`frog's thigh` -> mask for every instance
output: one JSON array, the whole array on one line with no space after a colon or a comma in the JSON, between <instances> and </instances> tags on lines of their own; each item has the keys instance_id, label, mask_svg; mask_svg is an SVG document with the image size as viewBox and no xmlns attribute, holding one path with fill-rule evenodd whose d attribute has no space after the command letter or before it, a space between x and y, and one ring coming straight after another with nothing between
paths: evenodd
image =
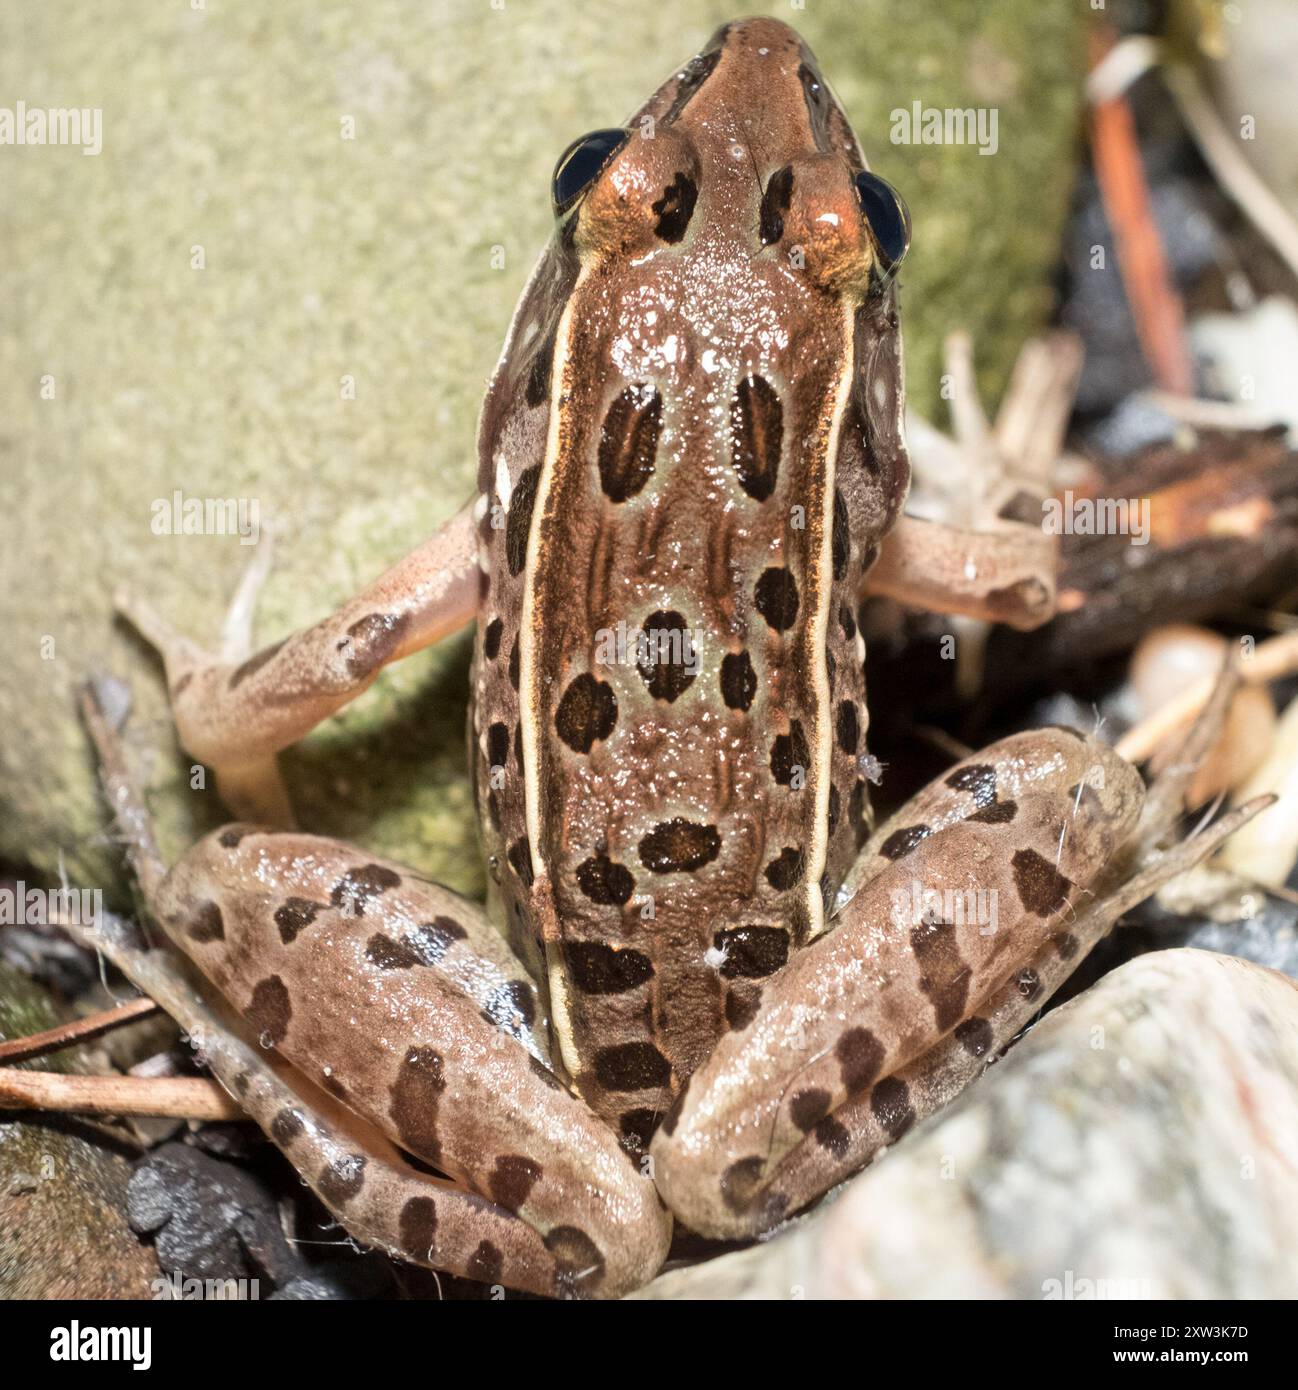
<instances>
[{"instance_id":1,"label":"frog's thigh","mask_svg":"<svg viewBox=\"0 0 1298 1390\"><path fill-rule=\"evenodd\" d=\"M1035 734L1007 741L960 765L919 795L866 854L888 866L867 879L837 915L831 931L796 956L766 988L752 1020L723 1037L665 1120L652 1145L656 1180L673 1211L691 1227L709 1235L735 1237L759 1232L808 1202L956 1090L1026 1015L1014 1002L1036 1009L1084 952L1072 933L1076 904L1137 820L1143 796L1138 774L1108 750L1065 731L1048 731L1039 761L1014 757L1015 747Z\"/></svg>"},{"instance_id":2,"label":"frog's thigh","mask_svg":"<svg viewBox=\"0 0 1298 1390\"><path fill-rule=\"evenodd\" d=\"M438 532L332 615L236 664L213 656L173 632L142 602L120 595L118 605L162 654L179 739L189 754L214 768L228 804L242 814L250 804L267 805L257 792L268 780L268 759L365 690L384 665L431 644L470 621L475 615L479 582L476 535L470 506L465 508Z\"/></svg>"},{"instance_id":3,"label":"frog's thigh","mask_svg":"<svg viewBox=\"0 0 1298 1390\"><path fill-rule=\"evenodd\" d=\"M235 825L206 836L170 873L158 891L155 910L164 927L243 1017L265 1048L273 1048L308 1078L382 1131L390 1142L450 1177L496 1219L514 1215L523 1246L539 1241L551 1256L559 1286L589 1293L620 1294L649 1278L665 1255L670 1223L650 1182L636 1171L610 1131L549 1070L543 1045L544 1028L535 988L477 908L397 864L372 858L338 841ZM472 1275L434 1240L428 1263ZM297 1163L305 1129L286 1136L269 1130ZM324 1172L315 1184L327 1201L338 1184ZM352 1206L330 1202L350 1228Z\"/></svg>"},{"instance_id":4,"label":"frog's thigh","mask_svg":"<svg viewBox=\"0 0 1298 1390\"><path fill-rule=\"evenodd\" d=\"M1021 630L1035 629L1054 615L1057 559L1056 538L1038 526L1006 521L984 530L957 527L903 514L884 541L877 562L865 577L866 593L888 596L916 608L1006 623Z\"/></svg>"}]
</instances>

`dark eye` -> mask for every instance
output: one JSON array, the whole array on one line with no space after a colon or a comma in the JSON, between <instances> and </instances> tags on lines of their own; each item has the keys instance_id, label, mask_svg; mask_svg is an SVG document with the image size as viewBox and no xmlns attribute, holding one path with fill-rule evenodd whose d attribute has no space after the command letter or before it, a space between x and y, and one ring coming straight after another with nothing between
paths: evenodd
<instances>
[{"instance_id":1,"label":"dark eye","mask_svg":"<svg viewBox=\"0 0 1298 1390\"><path fill-rule=\"evenodd\" d=\"M911 226L909 213L905 203L895 189L884 180L869 172L862 172L856 176L855 183L862 211L869 223L882 259L882 269L886 275L894 272L906 254L911 238Z\"/></svg>"},{"instance_id":2,"label":"dark eye","mask_svg":"<svg viewBox=\"0 0 1298 1390\"><path fill-rule=\"evenodd\" d=\"M595 130L579 138L566 149L557 162L552 181L552 200L556 216L563 216L600 173L627 140L629 133L623 128Z\"/></svg>"}]
</instances>

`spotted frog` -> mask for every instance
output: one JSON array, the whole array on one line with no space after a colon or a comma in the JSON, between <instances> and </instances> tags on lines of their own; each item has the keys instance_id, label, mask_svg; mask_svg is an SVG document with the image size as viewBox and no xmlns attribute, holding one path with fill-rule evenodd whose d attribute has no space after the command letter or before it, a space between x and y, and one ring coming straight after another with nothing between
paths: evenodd
<instances>
[{"instance_id":1,"label":"spotted frog","mask_svg":"<svg viewBox=\"0 0 1298 1390\"><path fill-rule=\"evenodd\" d=\"M250 657L243 600L224 652L208 655L127 595L121 606L162 652L181 743L210 767L239 821L208 835L169 870L161 861L105 719L91 715L153 916L227 1003L201 1017L167 952L151 952L139 975L200 1039L210 1066L353 1235L408 1259L517 1290L612 1297L642 1285L664 1262L675 1223L713 1238L753 1238L809 1205L979 1074L1150 879L1132 856L1145 793L1138 773L1096 740L1063 728L1016 735L966 759L872 831L860 599L909 489L896 276L911 235L904 203L866 164L848 121L799 36L778 21L760 18L727 25L623 126L579 139L560 159L553 182L555 233L519 301L480 419L478 495L443 529L331 617ZM383 667L476 619L470 752L491 883L488 910L351 845L294 830L274 754L365 689Z\"/></svg>"}]
</instances>

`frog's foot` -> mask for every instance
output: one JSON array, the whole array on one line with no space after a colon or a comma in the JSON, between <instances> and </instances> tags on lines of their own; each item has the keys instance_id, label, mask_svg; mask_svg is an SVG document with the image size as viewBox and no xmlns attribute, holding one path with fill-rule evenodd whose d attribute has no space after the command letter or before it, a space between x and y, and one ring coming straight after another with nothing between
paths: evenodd
<instances>
[{"instance_id":1,"label":"frog's foot","mask_svg":"<svg viewBox=\"0 0 1298 1390\"><path fill-rule=\"evenodd\" d=\"M135 952L100 942L126 973L195 1036L217 1077L280 1147L349 1231L406 1259L542 1294L618 1295L649 1279L665 1256L671 1225L651 1183L634 1169L612 1133L548 1068L543 1008L535 987L478 908L397 864L376 860L341 842L232 824L207 836L164 876L144 809L125 769L117 740L92 704L85 713L104 762L108 793L142 876L151 913L236 1011L235 1023L194 989L173 952Z\"/></svg>"},{"instance_id":2,"label":"frog's foot","mask_svg":"<svg viewBox=\"0 0 1298 1390\"><path fill-rule=\"evenodd\" d=\"M1047 621L1054 613L1058 538L1045 531L1043 503L1049 495L1080 368L1080 351L1074 339L1063 333L1028 343L1022 351L994 427L988 423L977 394L968 339L957 333L946 341L947 369L956 434L951 441L921 420L912 420L908 427L915 477L910 514L902 516L883 544L878 562L866 577L867 591L924 609L955 615L962 638L960 682L964 689L977 688L985 624L998 621L1026 631Z\"/></svg>"},{"instance_id":3,"label":"frog's foot","mask_svg":"<svg viewBox=\"0 0 1298 1390\"><path fill-rule=\"evenodd\" d=\"M369 687L383 666L434 642L470 621L475 615L479 580L476 537L471 508L466 506L443 528L347 604L319 622L249 656L247 649L260 560L241 586L225 625L221 653L214 656L170 628L148 604L125 592L116 596L117 607L162 655L178 737L190 755L213 767L223 799L237 814L273 824L292 823L287 801L273 756Z\"/></svg>"},{"instance_id":4,"label":"frog's foot","mask_svg":"<svg viewBox=\"0 0 1298 1390\"><path fill-rule=\"evenodd\" d=\"M1005 739L958 766L923 791L874 835L862 854L881 867L839 911L830 932L802 952L767 987L752 1022L722 1038L662 1126L651 1147L658 1184L677 1216L705 1235L735 1237L755 1235L812 1201L961 1090L1031 1018L1121 914L1202 858L1259 808L1243 807L1202 835L1133 870L1124 851L1139 825L1145 793L1136 770L1105 746L1067 730L1046 730Z\"/></svg>"}]
</instances>

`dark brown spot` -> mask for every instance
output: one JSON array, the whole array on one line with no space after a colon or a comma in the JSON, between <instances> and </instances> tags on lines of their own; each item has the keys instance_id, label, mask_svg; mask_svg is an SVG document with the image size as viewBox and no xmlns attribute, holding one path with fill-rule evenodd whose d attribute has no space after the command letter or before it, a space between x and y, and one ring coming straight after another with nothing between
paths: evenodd
<instances>
[{"instance_id":1,"label":"dark brown spot","mask_svg":"<svg viewBox=\"0 0 1298 1390\"><path fill-rule=\"evenodd\" d=\"M720 1183L721 1196L727 1207L736 1212L745 1211L761 1188L764 1168L764 1161L759 1155L739 1160L730 1165L721 1176Z\"/></svg>"},{"instance_id":2,"label":"dark brown spot","mask_svg":"<svg viewBox=\"0 0 1298 1390\"><path fill-rule=\"evenodd\" d=\"M363 617L348 628L345 641L339 644L339 650L350 644L346 663L349 674L359 680L371 674L388 661L396 650L409 623L409 614L393 614L372 613Z\"/></svg>"},{"instance_id":3,"label":"dark brown spot","mask_svg":"<svg viewBox=\"0 0 1298 1390\"><path fill-rule=\"evenodd\" d=\"M916 1114L910 1103L908 1090L905 1083L894 1077L889 1077L878 1082L871 1094L870 1104L873 1115L894 1141L900 1138L915 1122Z\"/></svg>"},{"instance_id":4,"label":"dark brown spot","mask_svg":"<svg viewBox=\"0 0 1298 1390\"><path fill-rule=\"evenodd\" d=\"M383 933L377 932L368 939L365 955L368 962L383 970L407 969L424 963L424 957L406 941L397 941Z\"/></svg>"},{"instance_id":5,"label":"dark brown spot","mask_svg":"<svg viewBox=\"0 0 1298 1390\"><path fill-rule=\"evenodd\" d=\"M489 1241L482 1240L467 1263L465 1273L468 1278L487 1284L494 1284L500 1281L503 1268L503 1256L501 1251Z\"/></svg>"},{"instance_id":6,"label":"dark brown spot","mask_svg":"<svg viewBox=\"0 0 1298 1390\"><path fill-rule=\"evenodd\" d=\"M1041 917L1048 917L1066 905L1072 882L1058 871L1050 862L1034 850L1022 849L1015 853L1011 862L1016 889L1025 909Z\"/></svg>"},{"instance_id":7,"label":"dark brown spot","mask_svg":"<svg viewBox=\"0 0 1298 1390\"><path fill-rule=\"evenodd\" d=\"M679 817L660 823L640 841L638 848L640 858L645 867L656 873L685 872L696 870L717 858L720 850L720 835L714 826L697 823Z\"/></svg>"},{"instance_id":8,"label":"dark brown spot","mask_svg":"<svg viewBox=\"0 0 1298 1390\"><path fill-rule=\"evenodd\" d=\"M798 612L799 600L796 582L790 571L783 567L770 567L762 573L755 588L755 605L770 626L777 631L784 631L793 626Z\"/></svg>"},{"instance_id":9,"label":"dark brown spot","mask_svg":"<svg viewBox=\"0 0 1298 1390\"><path fill-rule=\"evenodd\" d=\"M955 926L950 922L925 920L913 927L910 933L912 950L921 969L919 985L933 1006L938 1033L944 1033L954 1026L963 1015L972 974L961 958Z\"/></svg>"},{"instance_id":10,"label":"dark brown spot","mask_svg":"<svg viewBox=\"0 0 1298 1390\"><path fill-rule=\"evenodd\" d=\"M997 794L996 768L985 763L960 766L945 779L945 784L954 790L971 792L978 808L984 807L995 801Z\"/></svg>"},{"instance_id":11,"label":"dark brown spot","mask_svg":"<svg viewBox=\"0 0 1298 1390\"><path fill-rule=\"evenodd\" d=\"M303 929L311 924L325 905L297 897L290 897L274 912L274 919L284 944L291 944Z\"/></svg>"},{"instance_id":12,"label":"dark brown spot","mask_svg":"<svg viewBox=\"0 0 1298 1390\"><path fill-rule=\"evenodd\" d=\"M430 1197L412 1197L404 1203L399 1216L399 1238L402 1249L413 1258L421 1262L433 1260L437 1220L435 1204Z\"/></svg>"},{"instance_id":13,"label":"dark brown spot","mask_svg":"<svg viewBox=\"0 0 1298 1390\"><path fill-rule=\"evenodd\" d=\"M512 491L507 515L505 544L507 564L511 575L518 576L525 566L533 512L539 483L540 465L533 465L523 470Z\"/></svg>"},{"instance_id":14,"label":"dark brown spot","mask_svg":"<svg viewBox=\"0 0 1298 1390\"><path fill-rule=\"evenodd\" d=\"M635 879L626 867L609 859L606 855L599 853L578 865L575 874L580 889L587 898L601 905L624 905L631 897L635 888Z\"/></svg>"},{"instance_id":15,"label":"dark brown spot","mask_svg":"<svg viewBox=\"0 0 1298 1390\"><path fill-rule=\"evenodd\" d=\"M588 673L581 673L572 680L559 703L555 716L555 727L561 739L576 752L587 755L596 741L607 739L614 729L617 718L617 702L611 686Z\"/></svg>"},{"instance_id":16,"label":"dark brown spot","mask_svg":"<svg viewBox=\"0 0 1298 1390\"><path fill-rule=\"evenodd\" d=\"M642 1154L648 1151L650 1143L659 1123L659 1113L649 1108L637 1108L623 1113L619 1118L619 1127L623 1142L623 1147L633 1154Z\"/></svg>"},{"instance_id":17,"label":"dark brown spot","mask_svg":"<svg viewBox=\"0 0 1298 1390\"><path fill-rule=\"evenodd\" d=\"M1079 947L1078 938L1071 933L1064 930L1053 934L1050 939L1055 948L1060 959L1065 961L1070 960L1077 954Z\"/></svg>"},{"instance_id":18,"label":"dark brown spot","mask_svg":"<svg viewBox=\"0 0 1298 1390\"><path fill-rule=\"evenodd\" d=\"M783 412L779 395L764 378L750 376L739 382L730 410L733 467L744 491L758 501L766 501L772 494L776 485L782 448Z\"/></svg>"},{"instance_id":19,"label":"dark brown spot","mask_svg":"<svg viewBox=\"0 0 1298 1390\"><path fill-rule=\"evenodd\" d=\"M603 1255L588 1234L574 1226L561 1226L551 1229L543 1238L543 1242L554 1257L559 1268L556 1275L556 1290L561 1293L596 1287L603 1278L605 1263Z\"/></svg>"},{"instance_id":20,"label":"dark brown spot","mask_svg":"<svg viewBox=\"0 0 1298 1390\"><path fill-rule=\"evenodd\" d=\"M255 987L245 1013L246 1018L264 1046L273 1047L278 1046L285 1036L292 1017L292 1009L288 990L279 975L272 975L260 981Z\"/></svg>"},{"instance_id":21,"label":"dark brown spot","mask_svg":"<svg viewBox=\"0 0 1298 1390\"><path fill-rule=\"evenodd\" d=\"M303 1117L297 1112L286 1108L276 1113L271 1126L271 1136L276 1143L282 1147L289 1145L304 1129Z\"/></svg>"},{"instance_id":22,"label":"dark brown spot","mask_svg":"<svg viewBox=\"0 0 1298 1390\"><path fill-rule=\"evenodd\" d=\"M855 620L849 605L842 604L839 611L839 622L845 638L850 642L855 639L857 631Z\"/></svg>"},{"instance_id":23,"label":"dark brown spot","mask_svg":"<svg viewBox=\"0 0 1298 1390\"><path fill-rule=\"evenodd\" d=\"M971 1017L958 1025L954 1031L954 1035L969 1056L977 1058L986 1055L993 1043L993 1034L991 1024L987 1019L979 1017Z\"/></svg>"},{"instance_id":24,"label":"dark brown spot","mask_svg":"<svg viewBox=\"0 0 1298 1390\"><path fill-rule=\"evenodd\" d=\"M339 909L347 916L363 916L371 900L380 896L389 889L399 886L402 880L397 873L385 866L371 863L348 871L331 890L330 905Z\"/></svg>"},{"instance_id":25,"label":"dark brown spot","mask_svg":"<svg viewBox=\"0 0 1298 1390\"><path fill-rule=\"evenodd\" d=\"M800 846L791 846L783 849L778 856L767 865L764 871L766 878L773 888L781 892L789 890L801 880L804 869L804 852Z\"/></svg>"},{"instance_id":26,"label":"dark brown spot","mask_svg":"<svg viewBox=\"0 0 1298 1390\"><path fill-rule=\"evenodd\" d=\"M792 165L785 165L771 175L763 192L760 209L759 224L759 235L763 246L772 245L780 241L784 233L784 214L790 206L794 174Z\"/></svg>"},{"instance_id":27,"label":"dark brown spot","mask_svg":"<svg viewBox=\"0 0 1298 1390\"><path fill-rule=\"evenodd\" d=\"M844 1086L849 1096L858 1095L870 1086L876 1079L886 1054L883 1046L869 1030L863 1027L854 1027L843 1033L834 1048Z\"/></svg>"},{"instance_id":28,"label":"dark brown spot","mask_svg":"<svg viewBox=\"0 0 1298 1390\"><path fill-rule=\"evenodd\" d=\"M790 1116L795 1126L805 1133L813 1129L828 1112L832 1097L830 1093L822 1088L811 1088L796 1092L790 1103Z\"/></svg>"},{"instance_id":29,"label":"dark brown spot","mask_svg":"<svg viewBox=\"0 0 1298 1390\"><path fill-rule=\"evenodd\" d=\"M487 756L488 766L492 768L504 767L509 753L510 736L508 728L503 722L494 722L489 728L487 738Z\"/></svg>"},{"instance_id":30,"label":"dark brown spot","mask_svg":"<svg viewBox=\"0 0 1298 1390\"><path fill-rule=\"evenodd\" d=\"M366 1158L360 1154L350 1154L342 1158L332 1161L321 1174L317 1183L318 1191L325 1202L332 1207L341 1206L358 1194L363 1186Z\"/></svg>"},{"instance_id":31,"label":"dark brown spot","mask_svg":"<svg viewBox=\"0 0 1298 1390\"><path fill-rule=\"evenodd\" d=\"M512 644L508 664L508 674L513 690L518 691L520 687L520 647L519 638L516 636Z\"/></svg>"},{"instance_id":32,"label":"dark brown spot","mask_svg":"<svg viewBox=\"0 0 1298 1390\"><path fill-rule=\"evenodd\" d=\"M603 422L598 449L598 468L603 491L613 502L621 503L638 494L653 473L661 428L662 399L658 391L647 384L627 386L612 403Z\"/></svg>"},{"instance_id":33,"label":"dark brown spot","mask_svg":"<svg viewBox=\"0 0 1298 1390\"><path fill-rule=\"evenodd\" d=\"M992 802L967 817L968 821L991 824L1003 824L1012 822L1017 814L1017 803L1011 800Z\"/></svg>"},{"instance_id":34,"label":"dark brown spot","mask_svg":"<svg viewBox=\"0 0 1298 1390\"><path fill-rule=\"evenodd\" d=\"M746 711L751 707L757 687L756 674L747 651L728 654L722 660L720 675L720 685L724 701L728 708Z\"/></svg>"},{"instance_id":35,"label":"dark brown spot","mask_svg":"<svg viewBox=\"0 0 1298 1390\"><path fill-rule=\"evenodd\" d=\"M863 839L866 833L866 827L864 822L867 796L865 779L859 778L855 781L849 797L849 823L856 829L858 845Z\"/></svg>"},{"instance_id":36,"label":"dark brown spot","mask_svg":"<svg viewBox=\"0 0 1298 1390\"><path fill-rule=\"evenodd\" d=\"M453 943L466 938L465 929L458 923L446 916L438 916L433 922L421 924L410 933L409 940L419 953L424 964L437 965Z\"/></svg>"},{"instance_id":37,"label":"dark brown spot","mask_svg":"<svg viewBox=\"0 0 1298 1390\"><path fill-rule=\"evenodd\" d=\"M840 1161L846 1157L850 1146L850 1134L844 1125L832 1115L824 1118L815 1127L814 1136L818 1144L827 1151L836 1159Z\"/></svg>"},{"instance_id":38,"label":"dark brown spot","mask_svg":"<svg viewBox=\"0 0 1298 1390\"><path fill-rule=\"evenodd\" d=\"M336 1098L346 1103L348 1098L346 1089L342 1082L331 1072L327 1072L322 1076L321 1083L325 1090Z\"/></svg>"},{"instance_id":39,"label":"dark brown spot","mask_svg":"<svg viewBox=\"0 0 1298 1390\"><path fill-rule=\"evenodd\" d=\"M241 664L232 674L228 683L228 689L232 691L238 687L243 681L266 665L278 652L283 646L286 639L282 640L264 648Z\"/></svg>"},{"instance_id":40,"label":"dark brown spot","mask_svg":"<svg viewBox=\"0 0 1298 1390\"><path fill-rule=\"evenodd\" d=\"M923 824L900 829L889 836L879 848L879 853L884 857L894 861L901 858L910 852L931 833L930 826Z\"/></svg>"},{"instance_id":41,"label":"dark brown spot","mask_svg":"<svg viewBox=\"0 0 1298 1390\"><path fill-rule=\"evenodd\" d=\"M793 720L788 733L779 735L773 740L770 761L771 772L776 781L782 785L789 786L799 777L799 789L804 785L810 760L810 753L800 721Z\"/></svg>"},{"instance_id":42,"label":"dark brown spot","mask_svg":"<svg viewBox=\"0 0 1298 1390\"><path fill-rule=\"evenodd\" d=\"M493 1202L516 1214L526 1201L533 1187L544 1172L540 1165L522 1155L506 1155L498 1157L488 1180L488 1190Z\"/></svg>"},{"instance_id":43,"label":"dark brown spot","mask_svg":"<svg viewBox=\"0 0 1298 1390\"><path fill-rule=\"evenodd\" d=\"M440 1097L446 1086L443 1057L435 1050L426 1046L408 1048L391 1091L390 1113L403 1144L418 1156L431 1163L437 1163L440 1157L440 1143L437 1132L437 1115Z\"/></svg>"},{"instance_id":44,"label":"dark brown spot","mask_svg":"<svg viewBox=\"0 0 1298 1390\"><path fill-rule=\"evenodd\" d=\"M226 828L221 831L218 838L218 842L222 847L232 849L237 848L243 839L255 832L253 827L244 825L235 825Z\"/></svg>"},{"instance_id":45,"label":"dark brown spot","mask_svg":"<svg viewBox=\"0 0 1298 1390\"><path fill-rule=\"evenodd\" d=\"M197 904L188 922L186 930L189 937L197 943L206 944L224 939L224 925L222 913L215 902L207 900Z\"/></svg>"},{"instance_id":46,"label":"dark brown spot","mask_svg":"<svg viewBox=\"0 0 1298 1390\"><path fill-rule=\"evenodd\" d=\"M732 989L726 995L724 1008L727 1024L732 1031L741 1031L751 1023L757 1012L760 1005L761 995L758 990Z\"/></svg>"},{"instance_id":47,"label":"dark brown spot","mask_svg":"<svg viewBox=\"0 0 1298 1390\"><path fill-rule=\"evenodd\" d=\"M528 406L534 408L547 402L550 390L553 357L557 333L555 329L551 329L539 346L530 363L525 389L525 399Z\"/></svg>"},{"instance_id":48,"label":"dark brown spot","mask_svg":"<svg viewBox=\"0 0 1298 1390\"><path fill-rule=\"evenodd\" d=\"M614 994L626 992L644 983L654 975L654 969L649 957L634 949L618 948L599 942L573 942L567 944L565 954L569 970L576 986L586 994Z\"/></svg>"},{"instance_id":49,"label":"dark brown spot","mask_svg":"<svg viewBox=\"0 0 1298 1390\"><path fill-rule=\"evenodd\" d=\"M488 999L482 1016L493 1026L517 1037L524 1027L530 1027L536 1020L536 1000L533 986L523 981L511 981L495 988Z\"/></svg>"},{"instance_id":50,"label":"dark brown spot","mask_svg":"<svg viewBox=\"0 0 1298 1390\"><path fill-rule=\"evenodd\" d=\"M484 632L483 647L484 656L489 660L495 660L498 656L503 629L502 618L496 617L489 623Z\"/></svg>"},{"instance_id":51,"label":"dark brown spot","mask_svg":"<svg viewBox=\"0 0 1298 1390\"><path fill-rule=\"evenodd\" d=\"M616 1045L600 1049L594 1056L594 1071L600 1086L609 1091L632 1091L666 1086L670 1081L671 1067L667 1058L651 1043L640 1041Z\"/></svg>"},{"instance_id":52,"label":"dark brown spot","mask_svg":"<svg viewBox=\"0 0 1298 1390\"><path fill-rule=\"evenodd\" d=\"M658 219L654 230L659 239L670 244L678 243L683 238L688 227L695 207L698 192L696 183L683 172L678 172L661 197L652 204L652 210Z\"/></svg>"},{"instance_id":53,"label":"dark brown spot","mask_svg":"<svg viewBox=\"0 0 1298 1390\"><path fill-rule=\"evenodd\" d=\"M673 702L690 686L697 673L697 663L692 634L684 617L679 612L659 610L646 617L642 628L646 648L637 664L639 672L654 699Z\"/></svg>"},{"instance_id":54,"label":"dark brown spot","mask_svg":"<svg viewBox=\"0 0 1298 1390\"><path fill-rule=\"evenodd\" d=\"M833 511L831 543L833 576L836 581L845 578L850 557L850 520L846 502L840 490L835 489Z\"/></svg>"},{"instance_id":55,"label":"dark brown spot","mask_svg":"<svg viewBox=\"0 0 1298 1390\"><path fill-rule=\"evenodd\" d=\"M512 843L507 852L508 861L525 889L530 889L534 881L534 877L529 838L524 836Z\"/></svg>"},{"instance_id":56,"label":"dark brown spot","mask_svg":"<svg viewBox=\"0 0 1298 1390\"><path fill-rule=\"evenodd\" d=\"M789 950L789 937L786 928L765 926L747 926L714 932L713 943L715 948L726 953L719 972L723 978L763 978L782 968L787 961Z\"/></svg>"},{"instance_id":57,"label":"dark brown spot","mask_svg":"<svg viewBox=\"0 0 1298 1390\"><path fill-rule=\"evenodd\" d=\"M855 702L848 700L839 703L836 719L836 730L839 746L845 753L854 754L858 747L860 732L860 722Z\"/></svg>"}]
</instances>

